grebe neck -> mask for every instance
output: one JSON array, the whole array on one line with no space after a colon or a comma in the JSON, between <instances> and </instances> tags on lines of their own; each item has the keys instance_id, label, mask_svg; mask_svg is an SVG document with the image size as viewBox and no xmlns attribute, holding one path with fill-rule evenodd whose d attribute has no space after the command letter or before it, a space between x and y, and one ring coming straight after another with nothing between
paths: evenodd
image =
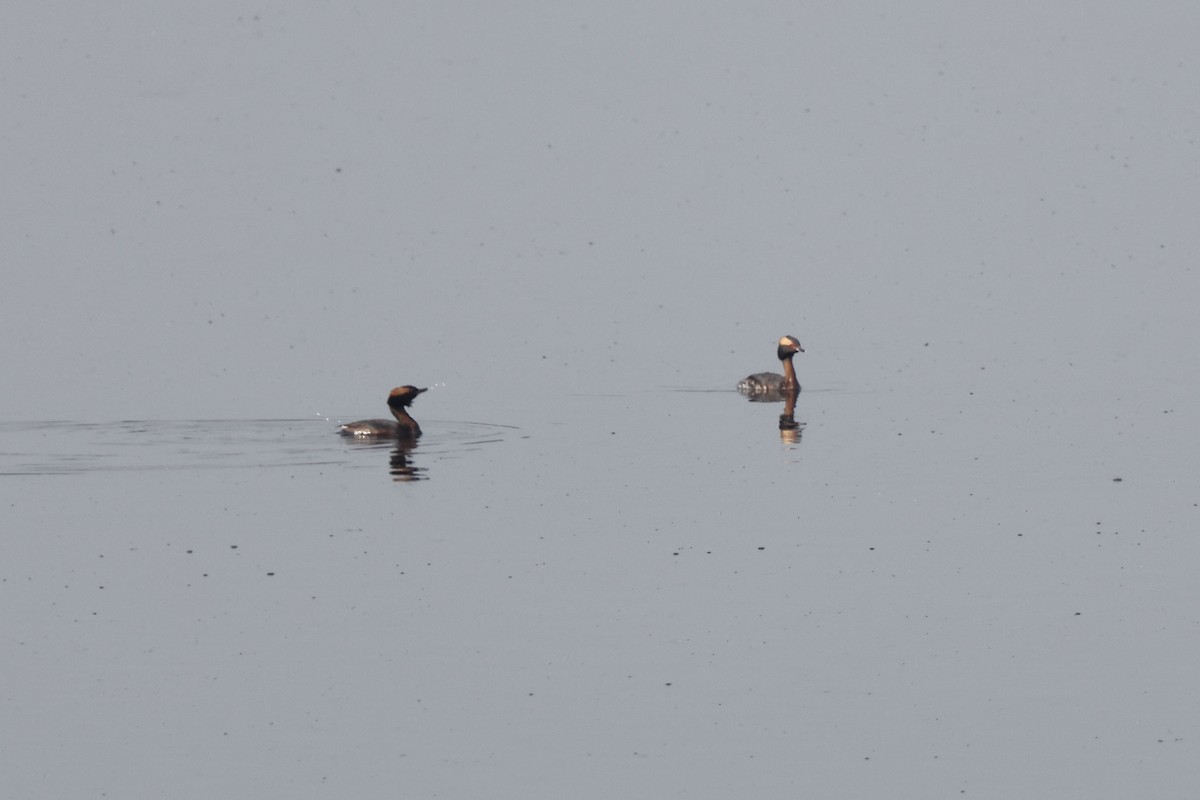
<instances>
[{"instance_id":1,"label":"grebe neck","mask_svg":"<svg viewBox=\"0 0 1200 800\"><path fill-rule=\"evenodd\" d=\"M792 356L789 356L782 360L782 364L784 375L784 385L789 387L798 385L797 377L792 360Z\"/></svg>"},{"instance_id":2,"label":"grebe neck","mask_svg":"<svg viewBox=\"0 0 1200 800\"><path fill-rule=\"evenodd\" d=\"M408 431L414 436L420 434L420 428L416 420L409 415L404 407L391 407L390 409L401 429Z\"/></svg>"}]
</instances>

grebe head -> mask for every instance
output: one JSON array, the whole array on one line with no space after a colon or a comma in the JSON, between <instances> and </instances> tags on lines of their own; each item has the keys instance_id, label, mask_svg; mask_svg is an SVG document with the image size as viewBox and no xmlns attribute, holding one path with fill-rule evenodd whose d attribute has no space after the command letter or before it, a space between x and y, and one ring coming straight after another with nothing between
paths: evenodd
<instances>
[{"instance_id":1,"label":"grebe head","mask_svg":"<svg viewBox=\"0 0 1200 800\"><path fill-rule=\"evenodd\" d=\"M784 360L792 356L797 352L805 352L799 341L795 337L789 336L783 336L778 343L777 356L780 360Z\"/></svg>"},{"instance_id":2,"label":"grebe head","mask_svg":"<svg viewBox=\"0 0 1200 800\"><path fill-rule=\"evenodd\" d=\"M390 408L404 408L410 405L420 393L427 391L427 388L419 388L409 385L394 388L389 394L387 402Z\"/></svg>"}]
</instances>

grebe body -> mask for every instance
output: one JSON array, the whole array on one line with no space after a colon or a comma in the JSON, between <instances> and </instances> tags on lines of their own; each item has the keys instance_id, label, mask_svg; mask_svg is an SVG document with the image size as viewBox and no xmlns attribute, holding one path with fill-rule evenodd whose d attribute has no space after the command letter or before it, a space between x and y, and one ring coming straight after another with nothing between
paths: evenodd
<instances>
[{"instance_id":1,"label":"grebe body","mask_svg":"<svg viewBox=\"0 0 1200 800\"><path fill-rule=\"evenodd\" d=\"M752 374L741 380L737 386L738 391L753 397L762 396L777 397L781 399L789 393L798 393L800 389L792 359L797 352L803 353L804 349L796 338L791 336L784 336L778 341L777 356L782 364L783 374L766 372Z\"/></svg>"},{"instance_id":2,"label":"grebe body","mask_svg":"<svg viewBox=\"0 0 1200 800\"><path fill-rule=\"evenodd\" d=\"M428 390L409 385L393 388L388 397L387 402L395 420L375 419L357 421L340 426L339 431L344 436L402 439L415 439L421 435L420 425L408 413L407 408L419 394Z\"/></svg>"}]
</instances>

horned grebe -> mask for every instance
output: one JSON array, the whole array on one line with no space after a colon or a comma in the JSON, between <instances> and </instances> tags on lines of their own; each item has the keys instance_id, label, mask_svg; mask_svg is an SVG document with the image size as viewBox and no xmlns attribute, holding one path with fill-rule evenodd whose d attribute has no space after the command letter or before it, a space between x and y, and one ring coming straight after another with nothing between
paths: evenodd
<instances>
[{"instance_id":1,"label":"horned grebe","mask_svg":"<svg viewBox=\"0 0 1200 800\"><path fill-rule=\"evenodd\" d=\"M793 356L798 352L805 352L798 340L791 336L784 336L778 341L777 357L781 360L784 374L772 373L758 373L750 375L740 381L737 386L737 390L752 397L767 396L782 400L789 394L798 393L800 388L792 361Z\"/></svg>"},{"instance_id":2,"label":"horned grebe","mask_svg":"<svg viewBox=\"0 0 1200 800\"><path fill-rule=\"evenodd\" d=\"M407 408L419 394L428 390L408 385L395 388L390 392L387 402L395 420L377 419L357 421L340 426L339 431L343 436L370 437L402 439L415 439L421 435L420 425L407 413Z\"/></svg>"}]
</instances>

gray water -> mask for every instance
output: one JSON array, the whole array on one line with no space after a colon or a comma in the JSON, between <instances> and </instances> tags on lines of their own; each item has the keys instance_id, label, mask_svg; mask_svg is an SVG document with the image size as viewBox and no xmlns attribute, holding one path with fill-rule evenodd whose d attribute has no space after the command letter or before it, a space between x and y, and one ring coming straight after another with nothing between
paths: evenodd
<instances>
[{"instance_id":1,"label":"gray water","mask_svg":"<svg viewBox=\"0 0 1200 800\"><path fill-rule=\"evenodd\" d=\"M1191 4L812 8L613 4L462 8L211 4L190 10L134 3L115 11L14 5L0 12L5 289L0 294L0 605L2 797L1031 797L1189 797L1200 775L1200 627L1195 328L1200 84ZM744 374L775 368L775 340L788 333L803 342L795 430L780 430L781 404L749 403L732 389ZM337 422L386 415L386 392L401 383L432 387L412 407L426 434L412 447L343 439Z\"/></svg>"}]
</instances>

